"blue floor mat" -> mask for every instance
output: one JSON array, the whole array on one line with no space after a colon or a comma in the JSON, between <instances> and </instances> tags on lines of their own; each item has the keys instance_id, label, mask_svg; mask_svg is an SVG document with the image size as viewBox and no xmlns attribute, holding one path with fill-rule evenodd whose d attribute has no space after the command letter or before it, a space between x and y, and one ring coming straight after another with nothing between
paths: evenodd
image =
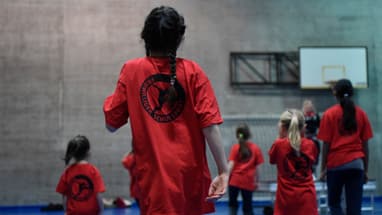
<instances>
[{"instance_id":1,"label":"blue floor mat","mask_svg":"<svg viewBox=\"0 0 382 215\"><path fill-rule=\"evenodd\" d=\"M18 207L10 206L0 206L0 215L62 215L65 213L62 211L48 211L50 212L41 211L41 208L46 206L16 206ZM132 207L124 209L110 208L105 208L103 215L139 215L139 210L135 203ZM228 215L229 213L228 203L225 201L221 201L216 203L216 212L210 215ZM362 215L382 215L382 197L376 198L374 206L374 213L369 212L363 212ZM263 215L263 208L268 202L254 202L254 211L255 215ZM238 215L243 215L239 207ZM369 202L365 201L364 204L369 206ZM326 213L321 213L324 214Z\"/></svg>"}]
</instances>

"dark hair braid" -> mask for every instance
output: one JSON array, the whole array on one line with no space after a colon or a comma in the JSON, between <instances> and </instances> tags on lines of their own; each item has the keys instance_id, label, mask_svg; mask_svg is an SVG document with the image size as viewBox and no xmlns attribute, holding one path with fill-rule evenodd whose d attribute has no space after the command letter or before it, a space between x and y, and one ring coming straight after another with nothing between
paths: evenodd
<instances>
[{"instance_id":1,"label":"dark hair braid","mask_svg":"<svg viewBox=\"0 0 382 215\"><path fill-rule=\"evenodd\" d=\"M248 124L243 123L238 126L236 130L236 136L239 142L239 160L241 161L245 161L251 157L251 152L248 147L246 143L247 143L247 141L250 137L251 136L249 128L247 125Z\"/></svg>"},{"instance_id":2,"label":"dark hair braid","mask_svg":"<svg viewBox=\"0 0 382 215\"><path fill-rule=\"evenodd\" d=\"M176 10L170 7L164 6L160 6L152 10L146 18L144 27L141 33L141 38L145 41L145 45L146 55L149 56L152 51L158 51L162 53L166 53L169 59L170 71L170 86L168 90L168 94L167 101L170 107L174 105L174 104L177 99L177 95L175 87L176 79L176 52L183 38L185 32L185 28L184 19Z\"/></svg>"},{"instance_id":3,"label":"dark hair braid","mask_svg":"<svg viewBox=\"0 0 382 215\"><path fill-rule=\"evenodd\" d=\"M351 83L348 79L339 79L341 80L337 81L334 87L334 92L343 110L342 123L342 129L347 133L352 133L357 130L356 112L355 105L351 98L352 98L353 94L353 87Z\"/></svg>"},{"instance_id":4,"label":"dark hair braid","mask_svg":"<svg viewBox=\"0 0 382 215\"><path fill-rule=\"evenodd\" d=\"M68 165L74 154L74 151L76 151L77 145L75 141L71 140L72 141L69 141L66 152L64 160L65 161L65 165Z\"/></svg>"},{"instance_id":5,"label":"dark hair braid","mask_svg":"<svg viewBox=\"0 0 382 215\"><path fill-rule=\"evenodd\" d=\"M171 53L169 53L168 58L169 56L170 72L170 86L168 90L168 100L170 107L172 107L177 99L177 95L175 87L176 77L176 55Z\"/></svg>"}]
</instances>

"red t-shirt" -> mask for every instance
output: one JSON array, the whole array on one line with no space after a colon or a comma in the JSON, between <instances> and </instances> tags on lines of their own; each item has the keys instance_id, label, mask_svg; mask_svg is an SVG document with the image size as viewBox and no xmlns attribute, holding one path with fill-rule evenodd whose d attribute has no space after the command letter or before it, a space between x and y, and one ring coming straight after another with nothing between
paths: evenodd
<instances>
[{"instance_id":1,"label":"red t-shirt","mask_svg":"<svg viewBox=\"0 0 382 215\"><path fill-rule=\"evenodd\" d=\"M244 160L240 160L239 151L240 146L238 143L233 145L230 153L229 160L235 162L230 176L229 183L230 186L234 186L243 189L253 191L257 188L257 181L255 181L256 177L256 167L264 162L263 156L260 148L255 144L251 142L247 142L247 145L251 153L251 155L248 159Z\"/></svg>"},{"instance_id":2,"label":"red t-shirt","mask_svg":"<svg viewBox=\"0 0 382 215\"><path fill-rule=\"evenodd\" d=\"M314 144L311 140L304 138L301 139L300 156L296 156L295 152L287 138L280 138L275 140L269 152L270 164L276 164L277 168L277 184L276 199L274 213L276 215L282 214L283 215L314 215L318 214L315 187L312 174L312 165L314 164L317 153L317 150Z\"/></svg>"},{"instance_id":3,"label":"red t-shirt","mask_svg":"<svg viewBox=\"0 0 382 215\"><path fill-rule=\"evenodd\" d=\"M209 169L207 164L205 138L202 132L202 128L223 122L213 90L209 80L200 67L195 63L189 60L177 58L175 87L177 92L178 99L171 108L167 103L166 98L170 84L169 58L157 58L145 57L128 61L124 64L114 93L105 100L104 109L106 124L116 128L123 126L129 117L134 144L134 152L136 160L137 180L141 193L145 193L140 200L141 214L160 215L192 214L200 214L214 211L214 205L205 201L211 180Z\"/></svg>"},{"instance_id":4,"label":"red t-shirt","mask_svg":"<svg viewBox=\"0 0 382 215\"><path fill-rule=\"evenodd\" d=\"M133 153L130 153L124 157L122 161L123 166L129 171L130 177L130 196L138 199L139 189L136 180L137 174L135 170L135 157Z\"/></svg>"},{"instance_id":5,"label":"red t-shirt","mask_svg":"<svg viewBox=\"0 0 382 215\"><path fill-rule=\"evenodd\" d=\"M59 181L55 191L67 197L66 213L69 215L91 215L98 214L100 209L98 203L97 198L97 194L105 191L105 187L101 175L99 171L96 167L89 163L85 163L81 164L73 164L66 168Z\"/></svg>"},{"instance_id":6,"label":"red t-shirt","mask_svg":"<svg viewBox=\"0 0 382 215\"><path fill-rule=\"evenodd\" d=\"M343 135L340 134L342 116L343 112L341 106L337 104L326 110L321 121L319 132L317 137L323 141L329 144L329 148L327 160L327 167L328 169L340 166L347 163L359 158L363 158L365 156L362 144L373 136L373 135L370 123L366 114L360 107L356 106L356 111L357 131L351 134Z\"/></svg>"}]
</instances>

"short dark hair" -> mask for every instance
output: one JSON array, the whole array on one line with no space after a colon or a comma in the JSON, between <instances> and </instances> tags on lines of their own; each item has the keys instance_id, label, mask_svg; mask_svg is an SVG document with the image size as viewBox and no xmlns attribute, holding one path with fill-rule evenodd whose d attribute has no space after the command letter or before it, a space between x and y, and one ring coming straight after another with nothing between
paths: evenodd
<instances>
[{"instance_id":1,"label":"short dark hair","mask_svg":"<svg viewBox=\"0 0 382 215\"><path fill-rule=\"evenodd\" d=\"M78 135L76 136L68 142L68 144L64 160L66 165L68 165L71 159L73 158L77 161L85 159L88 155L90 150L90 143L88 139L84 136L82 135Z\"/></svg>"}]
</instances>

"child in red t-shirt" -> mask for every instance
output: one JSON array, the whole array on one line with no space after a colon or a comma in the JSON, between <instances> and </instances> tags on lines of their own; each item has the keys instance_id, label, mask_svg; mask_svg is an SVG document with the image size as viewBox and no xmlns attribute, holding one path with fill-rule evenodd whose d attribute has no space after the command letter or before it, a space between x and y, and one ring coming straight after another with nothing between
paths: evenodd
<instances>
[{"instance_id":1,"label":"child in red t-shirt","mask_svg":"<svg viewBox=\"0 0 382 215\"><path fill-rule=\"evenodd\" d=\"M249 127L245 124L242 124L237 127L236 132L236 137L239 142L232 146L229 158L228 168L230 173L229 186L229 199L230 215L237 215L238 203L237 198L239 193L241 193L243 201L243 215L253 215L252 198L254 190L257 188L258 176L259 178L258 166L264 162L263 156L260 148L254 143L248 140L251 136Z\"/></svg>"},{"instance_id":2,"label":"child in red t-shirt","mask_svg":"<svg viewBox=\"0 0 382 215\"><path fill-rule=\"evenodd\" d=\"M137 182L137 175L135 167L136 164L135 159L134 152L132 151L123 156L122 161L121 161L123 166L129 171L130 177L130 196L135 199L138 206L139 208L139 197L138 199L139 194L139 190Z\"/></svg>"},{"instance_id":3,"label":"child in red t-shirt","mask_svg":"<svg viewBox=\"0 0 382 215\"><path fill-rule=\"evenodd\" d=\"M270 163L277 165L277 185L276 198L274 210L274 215L317 215L318 211L316 197L316 192L312 172L312 166L315 161L317 150L313 142L303 136L304 128L304 117L301 111L292 109L282 113L278 126L279 126L279 138L276 139L269 152Z\"/></svg>"},{"instance_id":4,"label":"child in red t-shirt","mask_svg":"<svg viewBox=\"0 0 382 215\"><path fill-rule=\"evenodd\" d=\"M141 215L183 215L197 215L214 212L214 202L225 194L228 182L227 160L222 143L219 125L223 122L215 95L210 81L199 65L193 61L177 57L177 50L184 37L185 27L184 18L172 7L160 6L152 10L146 18L141 37L145 42L146 56L129 60L124 64L119 76L114 93L105 100L103 109L105 116L106 126L109 131L114 131L126 124L129 119L132 136L134 140L133 144L139 188L142 195L138 197ZM212 180L207 160L206 149L206 140L217 166L218 176Z\"/></svg>"},{"instance_id":5,"label":"child in red t-shirt","mask_svg":"<svg viewBox=\"0 0 382 215\"><path fill-rule=\"evenodd\" d=\"M101 214L103 210L103 205L102 200L99 194L105 191L105 187L100 173L98 169L87 161L90 149L90 144L88 140L85 136L78 135L68 142L65 158L65 163L67 167L61 177L56 188L56 192L63 194L63 203L65 211L67 215L94 215ZM70 160L74 160L74 162L70 164Z\"/></svg>"},{"instance_id":6,"label":"child in red t-shirt","mask_svg":"<svg viewBox=\"0 0 382 215\"><path fill-rule=\"evenodd\" d=\"M317 137L324 142L322 153L321 174L320 179L326 179L328 190L328 203L331 214L335 215L344 213L341 205L342 190L345 189L346 208L346 214L350 214L357 215L361 214L363 185L367 181L368 163L368 141L373 135L372 129L366 113L358 106L353 102L352 97L354 92L352 84L348 79L342 79L337 81L332 89L338 103L329 108L324 112Z\"/></svg>"}]
</instances>

